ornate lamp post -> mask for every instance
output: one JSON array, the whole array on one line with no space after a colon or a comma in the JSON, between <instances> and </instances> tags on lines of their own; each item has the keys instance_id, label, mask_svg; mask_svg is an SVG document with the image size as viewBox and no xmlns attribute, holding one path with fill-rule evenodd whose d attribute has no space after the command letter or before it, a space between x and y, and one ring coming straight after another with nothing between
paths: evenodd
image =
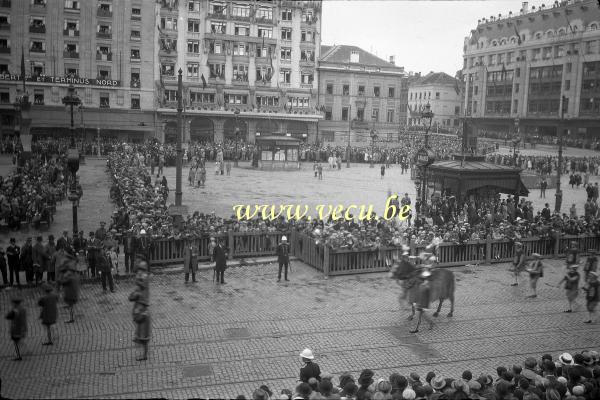
<instances>
[{"instance_id":1,"label":"ornate lamp post","mask_svg":"<svg viewBox=\"0 0 600 400\"><path fill-rule=\"evenodd\" d=\"M427 202L427 168L434 160L433 153L429 147L428 143L429 135L429 131L431 127L434 114L431 110L431 107L429 101L423 108L421 112L421 119L425 121L425 129L424 146L417 154L417 163L421 168L420 192L421 198L421 209L425 209ZM428 119L429 123L426 123Z\"/></svg>"},{"instance_id":2,"label":"ornate lamp post","mask_svg":"<svg viewBox=\"0 0 600 400\"><path fill-rule=\"evenodd\" d=\"M77 193L77 187L76 174L79 168L79 152L76 147L75 138L74 115L74 108L80 105L81 101L77 95L74 86L70 84L67 95L63 97L62 102L70 112L70 124L71 144L67 154L67 162L68 168L72 175L70 191L68 198L72 203L73 229L73 236L76 237L78 230L78 223L77 204L79 197Z\"/></svg>"},{"instance_id":3,"label":"ornate lamp post","mask_svg":"<svg viewBox=\"0 0 600 400\"><path fill-rule=\"evenodd\" d=\"M240 132L238 125L238 118L240 113L239 109L234 110L235 124L235 147L234 166L238 168L238 144L239 140Z\"/></svg>"}]
</instances>

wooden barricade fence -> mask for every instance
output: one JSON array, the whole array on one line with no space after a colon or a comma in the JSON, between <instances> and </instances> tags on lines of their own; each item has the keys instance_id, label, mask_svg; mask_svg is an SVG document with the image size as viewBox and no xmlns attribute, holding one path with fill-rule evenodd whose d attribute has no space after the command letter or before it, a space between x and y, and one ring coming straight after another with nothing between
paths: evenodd
<instances>
[{"instance_id":1,"label":"wooden barricade fence","mask_svg":"<svg viewBox=\"0 0 600 400\"><path fill-rule=\"evenodd\" d=\"M290 232L236 232L230 231L226 233L212 235L217 239L223 240L225 246L229 251L228 255L229 259L253 256L261 256L274 255L283 235L290 237ZM182 263L183 261L184 247L190 240L199 251L198 258L201 261L205 261L210 260L209 246L210 242L210 235L202 235L204 236L185 239L169 239L163 238L154 240L151 251L150 260L150 265L162 265Z\"/></svg>"}]
</instances>

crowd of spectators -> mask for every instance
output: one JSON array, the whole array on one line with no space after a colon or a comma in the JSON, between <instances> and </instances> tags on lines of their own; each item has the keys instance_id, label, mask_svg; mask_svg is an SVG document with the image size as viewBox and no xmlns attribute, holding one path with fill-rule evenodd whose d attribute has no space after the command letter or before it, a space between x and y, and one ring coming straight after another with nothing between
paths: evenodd
<instances>
[{"instance_id":1,"label":"crowd of spectators","mask_svg":"<svg viewBox=\"0 0 600 400\"><path fill-rule=\"evenodd\" d=\"M375 400L463 400L471 399L496 400L595 400L600 398L600 360L597 351L585 350L572 355L566 352L556 356L545 354L540 358L528 357L510 366L497 366L496 376L475 373L467 369L453 377L444 376L432 371L423 376L413 372L402 374L395 372L387 376L377 376L372 369L365 369L356 377L350 373L344 373L335 378L332 374L322 373L317 363L312 359L301 369L299 382L294 389L284 388L275 394L267 385L262 385L252 393L252 399L257 400L279 399L300 400L336 399ZM237 399L245 399L245 395L239 395Z\"/></svg>"},{"instance_id":2,"label":"crowd of spectators","mask_svg":"<svg viewBox=\"0 0 600 400\"><path fill-rule=\"evenodd\" d=\"M558 169L558 156L534 156L528 155L526 156L519 154L515 156L512 155L495 153L486 156L486 161L501 165L515 165L524 170L535 172L541 175L549 175L555 173ZM577 174L600 175L600 157L563 157L563 174L569 173L573 175Z\"/></svg>"}]
</instances>

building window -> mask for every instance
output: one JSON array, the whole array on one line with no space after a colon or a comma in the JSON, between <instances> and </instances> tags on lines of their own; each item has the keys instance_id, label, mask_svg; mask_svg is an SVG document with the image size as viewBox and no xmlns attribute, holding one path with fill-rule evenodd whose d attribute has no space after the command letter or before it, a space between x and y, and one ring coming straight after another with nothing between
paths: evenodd
<instances>
[{"instance_id":1,"label":"building window","mask_svg":"<svg viewBox=\"0 0 600 400\"><path fill-rule=\"evenodd\" d=\"M572 63L566 63L566 73L571 73L572 67Z\"/></svg>"},{"instance_id":2,"label":"building window","mask_svg":"<svg viewBox=\"0 0 600 400\"><path fill-rule=\"evenodd\" d=\"M349 115L349 108L347 107L343 107L342 110L342 120L344 121L348 121Z\"/></svg>"},{"instance_id":3,"label":"building window","mask_svg":"<svg viewBox=\"0 0 600 400\"><path fill-rule=\"evenodd\" d=\"M331 95L333 95L334 87L335 86L331 83L327 83L326 86L326 94Z\"/></svg>"},{"instance_id":4,"label":"building window","mask_svg":"<svg viewBox=\"0 0 600 400\"><path fill-rule=\"evenodd\" d=\"M271 27L267 27L259 26L258 29L258 37L261 37L272 38L273 33L273 29Z\"/></svg>"},{"instance_id":5,"label":"building window","mask_svg":"<svg viewBox=\"0 0 600 400\"><path fill-rule=\"evenodd\" d=\"M32 65L32 72L33 76L40 76L45 74L45 66L44 62L33 62Z\"/></svg>"},{"instance_id":6,"label":"building window","mask_svg":"<svg viewBox=\"0 0 600 400\"><path fill-rule=\"evenodd\" d=\"M324 119L329 121L332 120L332 114L331 110L326 110L325 113Z\"/></svg>"},{"instance_id":7,"label":"building window","mask_svg":"<svg viewBox=\"0 0 600 400\"><path fill-rule=\"evenodd\" d=\"M291 71L289 70L284 69L280 70L280 82L285 83L290 83L291 81Z\"/></svg>"},{"instance_id":8,"label":"building window","mask_svg":"<svg viewBox=\"0 0 600 400\"><path fill-rule=\"evenodd\" d=\"M164 101L167 102L173 102L177 101L177 91L175 90L165 90L164 93Z\"/></svg>"},{"instance_id":9,"label":"building window","mask_svg":"<svg viewBox=\"0 0 600 400\"><path fill-rule=\"evenodd\" d=\"M190 92L190 102L193 103L214 103L215 101L215 94L213 93L204 93Z\"/></svg>"},{"instance_id":10,"label":"building window","mask_svg":"<svg viewBox=\"0 0 600 400\"><path fill-rule=\"evenodd\" d=\"M226 94L228 93L224 94L224 98L225 104L247 104L247 95L233 94Z\"/></svg>"},{"instance_id":11,"label":"building window","mask_svg":"<svg viewBox=\"0 0 600 400\"><path fill-rule=\"evenodd\" d=\"M198 78L199 76L199 64L197 63L187 63L187 77L192 78Z\"/></svg>"},{"instance_id":12,"label":"building window","mask_svg":"<svg viewBox=\"0 0 600 400\"><path fill-rule=\"evenodd\" d=\"M266 20L272 20L273 18L273 9L269 7L259 7L257 11L256 12L256 18L259 20L263 19Z\"/></svg>"},{"instance_id":13,"label":"building window","mask_svg":"<svg viewBox=\"0 0 600 400\"><path fill-rule=\"evenodd\" d=\"M374 86L373 91L374 97L380 97L380 87L378 86Z\"/></svg>"},{"instance_id":14,"label":"building window","mask_svg":"<svg viewBox=\"0 0 600 400\"><path fill-rule=\"evenodd\" d=\"M281 49L280 56L282 60L291 60L291 48L282 47Z\"/></svg>"},{"instance_id":15,"label":"building window","mask_svg":"<svg viewBox=\"0 0 600 400\"><path fill-rule=\"evenodd\" d=\"M224 79L225 77L225 64L214 64L212 62L209 66L210 74L210 78L217 78Z\"/></svg>"},{"instance_id":16,"label":"building window","mask_svg":"<svg viewBox=\"0 0 600 400\"><path fill-rule=\"evenodd\" d=\"M233 68L233 80L241 82L247 82L248 80L248 66L246 65L234 65Z\"/></svg>"},{"instance_id":17,"label":"building window","mask_svg":"<svg viewBox=\"0 0 600 400\"><path fill-rule=\"evenodd\" d=\"M304 84L312 84L314 79L314 75L311 73L302 73L301 76L301 83Z\"/></svg>"},{"instance_id":18,"label":"building window","mask_svg":"<svg viewBox=\"0 0 600 400\"><path fill-rule=\"evenodd\" d=\"M44 41L31 41L30 44L30 52L35 53L44 53L46 52L46 48L45 43Z\"/></svg>"},{"instance_id":19,"label":"building window","mask_svg":"<svg viewBox=\"0 0 600 400\"><path fill-rule=\"evenodd\" d=\"M459 115L460 113L460 106L455 106L455 110L454 115Z\"/></svg>"},{"instance_id":20,"label":"building window","mask_svg":"<svg viewBox=\"0 0 600 400\"><path fill-rule=\"evenodd\" d=\"M8 91L4 91L0 92L0 103L3 104L9 104L10 102L10 95Z\"/></svg>"},{"instance_id":21,"label":"building window","mask_svg":"<svg viewBox=\"0 0 600 400\"><path fill-rule=\"evenodd\" d=\"M35 89L34 92L34 104L37 105L44 105L44 93L43 89Z\"/></svg>"},{"instance_id":22,"label":"building window","mask_svg":"<svg viewBox=\"0 0 600 400\"><path fill-rule=\"evenodd\" d=\"M174 77L175 75L175 64L171 63L164 63L162 64L161 65L161 74L165 76L169 76Z\"/></svg>"},{"instance_id":23,"label":"building window","mask_svg":"<svg viewBox=\"0 0 600 400\"><path fill-rule=\"evenodd\" d=\"M80 10L80 1L72 0L65 0L64 3L64 7L65 9L74 10Z\"/></svg>"},{"instance_id":24,"label":"building window","mask_svg":"<svg viewBox=\"0 0 600 400\"><path fill-rule=\"evenodd\" d=\"M312 42L313 40L313 33L310 31L301 31L301 42Z\"/></svg>"},{"instance_id":25,"label":"building window","mask_svg":"<svg viewBox=\"0 0 600 400\"><path fill-rule=\"evenodd\" d=\"M211 33L221 34L225 34L226 32L226 24L223 22L211 22Z\"/></svg>"},{"instance_id":26,"label":"building window","mask_svg":"<svg viewBox=\"0 0 600 400\"><path fill-rule=\"evenodd\" d=\"M136 30L131 30L131 40L134 41L140 41L141 39L141 35L140 31Z\"/></svg>"},{"instance_id":27,"label":"building window","mask_svg":"<svg viewBox=\"0 0 600 400\"><path fill-rule=\"evenodd\" d=\"M250 7L246 6L238 5L234 4L232 10L232 15L236 17L249 18L250 14Z\"/></svg>"},{"instance_id":28,"label":"building window","mask_svg":"<svg viewBox=\"0 0 600 400\"><path fill-rule=\"evenodd\" d=\"M439 100L440 98L440 92L436 92L435 97L436 100Z\"/></svg>"},{"instance_id":29,"label":"building window","mask_svg":"<svg viewBox=\"0 0 600 400\"><path fill-rule=\"evenodd\" d=\"M177 18L175 17L161 17L161 21L160 23L161 29L172 30L177 30Z\"/></svg>"},{"instance_id":30,"label":"building window","mask_svg":"<svg viewBox=\"0 0 600 400\"><path fill-rule=\"evenodd\" d=\"M188 10L192 12L199 12L200 10L200 1L198 0L189 0L188 3Z\"/></svg>"},{"instance_id":31,"label":"building window","mask_svg":"<svg viewBox=\"0 0 600 400\"><path fill-rule=\"evenodd\" d=\"M187 43L187 49L188 53L199 53L199 49L200 43L198 40L188 40Z\"/></svg>"},{"instance_id":32,"label":"building window","mask_svg":"<svg viewBox=\"0 0 600 400\"><path fill-rule=\"evenodd\" d=\"M72 37L79 36L79 20L65 20L64 23L64 35Z\"/></svg>"},{"instance_id":33,"label":"building window","mask_svg":"<svg viewBox=\"0 0 600 400\"><path fill-rule=\"evenodd\" d=\"M570 80L565 80L564 90L566 90L564 91L570 90Z\"/></svg>"},{"instance_id":34,"label":"building window","mask_svg":"<svg viewBox=\"0 0 600 400\"><path fill-rule=\"evenodd\" d=\"M212 3L211 1L210 8L210 14L220 17L224 17L226 16L227 6L221 3Z\"/></svg>"},{"instance_id":35,"label":"building window","mask_svg":"<svg viewBox=\"0 0 600 400\"><path fill-rule=\"evenodd\" d=\"M130 75L130 86L133 88L140 88L141 84L140 79L140 70L136 68L134 69L132 68Z\"/></svg>"},{"instance_id":36,"label":"building window","mask_svg":"<svg viewBox=\"0 0 600 400\"><path fill-rule=\"evenodd\" d=\"M314 54L312 50L301 50L301 61L314 61Z\"/></svg>"},{"instance_id":37,"label":"building window","mask_svg":"<svg viewBox=\"0 0 600 400\"><path fill-rule=\"evenodd\" d=\"M140 61L141 57L140 54L140 50L138 49L131 49L131 61Z\"/></svg>"},{"instance_id":38,"label":"building window","mask_svg":"<svg viewBox=\"0 0 600 400\"><path fill-rule=\"evenodd\" d=\"M265 106L278 107L279 105L279 97L277 96L256 96L256 102L257 106Z\"/></svg>"},{"instance_id":39,"label":"building window","mask_svg":"<svg viewBox=\"0 0 600 400\"><path fill-rule=\"evenodd\" d=\"M518 100L516 99L514 100L513 101L513 113L517 113L518 111Z\"/></svg>"},{"instance_id":40,"label":"building window","mask_svg":"<svg viewBox=\"0 0 600 400\"><path fill-rule=\"evenodd\" d=\"M133 7L131 11L131 20L137 21L141 21L141 8L137 7Z\"/></svg>"},{"instance_id":41,"label":"building window","mask_svg":"<svg viewBox=\"0 0 600 400\"><path fill-rule=\"evenodd\" d=\"M281 19L285 21L291 21L292 19L292 10L290 9L283 9L281 12Z\"/></svg>"},{"instance_id":42,"label":"building window","mask_svg":"<svg viewBox=\"0 0 600 400\"><path fill-rule=\"evenodd\" d=\"M348 84L344 84L343 86L342 95L345 96L349 96L350 92L350 85Z\"/></svg>"},{"instance_id":43,"label":"building window","mask_svg":"<svg viewBox=\"0 0 600 400\"><path fill-rule=\"evenodd\" d=\"M242 56L247 55L248 51L247 46L245 43L238 43L233 46L233 54L236 55Z\"/></svg>"},{"instance_id":44,"label":"building window","mask_svg":"<svg viewBox=\"0 0 600 400\"><path fill-rule=\"evenodd\" d=\"M356 119L359 121L364 121L364 108L358 108L357 111L357 115Z\"/></svg>"},{"instance_id":45,"label":"building window","mask_svg":"<svg viewBox=\"0 0 600 400\"><path fill-rule=\"evenodd\" d=\"M213 54L222 54L222 49L223 51L222 44L219 42L211 42L210 45L210 53Z\"/></svg>"},{"instance_id":46,"label":"building window","mask_svg":"<svg viewBox=\"0 0 600 400\"><path fill-rule=\"evenodd\" d=\"M373 109L372 112L372 118L371 116L372 121L377 122L379 121L379 110L377 109Z\"/></svg>"},{"instance_id":47,"label":"building window","mask_svg":"<svg viewBox=\"0 0 600 400\"><path fill-rule=\"evenodd\" d=\"M234 35L243 36L249 36L249 28L248 26L240 25L235 25L234 30Z\"/></svg>"},{"instance_id":48,"label":"building window","mask_svg":"<svg viewBox=\"0 0 600 400\"><path fill-rule=\"evenodd\" d=\"M110 104L109 95L108 93L100 93L100 108L110 108Z\"/></svg>"},{"instance_id":49,"label":"building window","mask_svg":"<svg viewBox=\"0 0 600 400\"><path fill-rule=\"evenodd\" d=\"M271 67L263 66L261 66L256 68L256 81L262 81L264 82L271 81L272 74L272 70Z\"/></svg>"},{"instance_id":50,"label":"building window","mask_svg":"<svg viewBox=\"0 0 600 400\"><path fill-rule=\"evenodd\" d=\"M107 67L103 67L98 69L98 78L104 80L110 80L111 78L111 71Z\"/></svg>"},{"instance_id":51,"label":"building window","mask_svg":"<svg viewBox=\"0 0 600 400\"><path fill-rule=\"evenodd\" d=\"M140 96L135 94L132 94L131 97L131 109L134 109L138 110L141 108L140 105Z\"/></svg>"},{"instance_id":52,"label":"building window","mask_svg":"<svg viewBox=\"0 0 600 400\"><path fill-rule=\"evenodd\" d=\"M360 96L364 96L365 94L365 86L363 85L359 85L358 88L358 95Z\"/></svg>"},{"instance_id":53,"label":"building window","mask_svg":"<svg viewBox=\"0 0 600 400\"><path fill-rule=\"evenodd\" d=\"M387 109L387 117L386 122L391 123L395 122L394 121L394 111L393 109L389 109L388 111Z\"/></svg>"},{"instance_id":54,"label":"building window","mask_svg":"<svg viewBox=\"0 0 600 400\"><path fill-rule=\"evenodd\" d=\"M395 96L395 88L393 87L389 87L388 90L388 97L390 98L394 98Z\"/></svg>"},{"instance_id":55,"label":"building window","mask_svg":"<svg viewBox=\"0 0 600 400\"><path fill-rule=\"evenodd\" d=\"M292 38L292 29L290 28L281 28L281 39L284 40L291 40Z\"/></svg>"},{"instance_id":56,"label":"building window","mask_svg":"<svg viewBox=\"0 0 600 400\"><path fill-rule=\"evenodd\" d=\"M515 84L515 90L514 88L515 93L518 93L520 88L520 86L517 82L517 84ZM476 92L475 94L477 94Z\"/></svg>"},{"instance_id":57,"label":"building window","mask_svg":"<svg viewBox=\"0 0 600 400\"><path fill-rule=\"evenodd\" d=\"M188 32L199 33L200 31L200 21L198 20L192 20L188 19Z\"/></svg>"},{"instance_id":58,"label":"building window","mask_svg":"<svg viewBox=\"0 0 600 400\"><path fill-rule=\"evenodd\" d=\"M519 78L520 76L520 68L516 68L515 71L515 77Z\"/></svg>"}]
</instances>

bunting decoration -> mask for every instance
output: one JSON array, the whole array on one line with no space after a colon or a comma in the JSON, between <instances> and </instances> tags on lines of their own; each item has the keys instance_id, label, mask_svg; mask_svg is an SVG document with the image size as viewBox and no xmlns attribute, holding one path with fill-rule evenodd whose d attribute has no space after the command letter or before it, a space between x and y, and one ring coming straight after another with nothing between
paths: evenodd
<instances>
[{"instance_id":1,"label":"bunting decoration","mask_svg":"<svg viewBox=\"0 0 600 400\"><path fill-rule=\"evenodd\" d=\"M575 32L571 24L570 23L570 22L566 13L565 14L565 18L567 22L569 29L572 34L575 34Z\"/></svg>"},{"instance_id":2,"label":"bunting decoration","mask_svg":"<svg viewBox=\"0 0 600 400\"><path fill-rule=\"evenodd\" d=\"M521 35L519 33L517 29L516 25L514 25L515 35L516 33L518 45L521 45L522 43Z\"/></svg>"}]
</instances>

